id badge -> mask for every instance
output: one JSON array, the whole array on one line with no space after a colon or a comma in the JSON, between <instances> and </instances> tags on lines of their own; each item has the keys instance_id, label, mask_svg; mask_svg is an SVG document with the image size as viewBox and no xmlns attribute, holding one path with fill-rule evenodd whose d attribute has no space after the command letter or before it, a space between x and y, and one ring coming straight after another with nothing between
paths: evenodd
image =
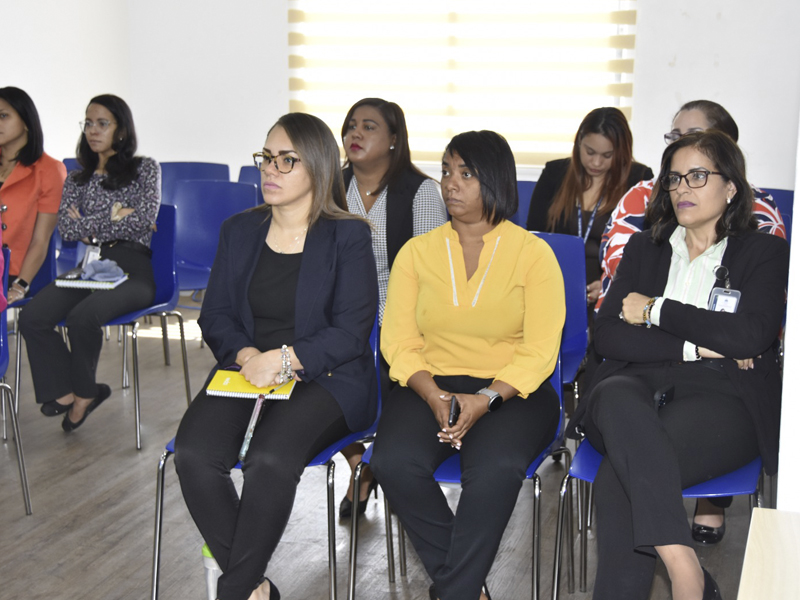
<instances>
[{"instance_id":1,"label":"id badge","mask_svg":"<svg viewBox=\"0 0 800 600\"><path fill-rule=\"evenodd\" d=\"M88 245L81 265L83 269L89 264L99 259L100 258L101 248L95 245Z\"/></svg>"},{"instance_id":2,"label":"id badge","mask_svg":"<svg viewBox=\"0 0 800 600\"><path fill-rule=\"evenodd\" d=\"M710 311L719 312L735 313L737 309L741 294L738 290L716 287L711 292L708 306Z\"/></svg>"}]
</instances>

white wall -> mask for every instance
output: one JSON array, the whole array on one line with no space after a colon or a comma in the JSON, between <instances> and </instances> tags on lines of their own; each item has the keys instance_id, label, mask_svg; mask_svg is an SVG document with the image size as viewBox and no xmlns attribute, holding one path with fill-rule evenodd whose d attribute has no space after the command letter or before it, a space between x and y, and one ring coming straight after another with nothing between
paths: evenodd
<instances>
[{"instance_id":1,"label":"white wall","mask_svg":"<svg viewBox=\"0 0 800 600\"><path fill-rule=\"evenodd\" d=\"M683 103L696 99L708 99L721 103L732 115L740 128L740 143L747 155L749 180L760 187L794 189L798 122L800 111L800 40L796 29L800 21L800 3L783 0L765 0L755 3L750 0L672 0L665 2L651 1L638 2L636 49L632 122L636 157L657 171L664 148L663 134L670 129L672 116Z\"/></svg>"}]
</instances>

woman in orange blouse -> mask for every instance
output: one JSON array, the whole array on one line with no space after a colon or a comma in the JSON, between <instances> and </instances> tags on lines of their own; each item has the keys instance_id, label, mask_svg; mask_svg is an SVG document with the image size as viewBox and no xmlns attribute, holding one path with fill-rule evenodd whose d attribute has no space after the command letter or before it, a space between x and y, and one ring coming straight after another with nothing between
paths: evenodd
<instances>
[{"instance_id":1,"label":"woman in orange blouse","mask_svg":"<svg viewBox=\"0 0 800 600\"><path fill-rule=\"evenodd\" d=\"M8 303L12 304L23 298L28 292L30 283L44 262L49 242L56 225L63 185L66 178L66 169L64 165L43 152L43 134L37 110L31 98L23 90L13 87L0 88L0 210L2 217L2 234L4 246L10 247Z\"/></svg>"}]
</instances>

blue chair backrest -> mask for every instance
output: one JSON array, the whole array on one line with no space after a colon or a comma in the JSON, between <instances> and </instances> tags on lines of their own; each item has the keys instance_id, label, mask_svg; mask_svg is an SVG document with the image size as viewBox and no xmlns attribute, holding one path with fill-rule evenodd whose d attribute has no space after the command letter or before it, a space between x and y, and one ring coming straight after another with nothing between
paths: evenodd
<instances>
[{"instance_id":1,"label":"blue chair backrest","mask_svg":"<svg viewBox=\"0 0 800 600\"><path fill-rule=\"evenodd\" d=\"M787 240L791 241L791 226L793 218L793 207L794 191L790 190L776 189L770 189L762 188L764 192L768 193L771 195L777 206L785 225L787 234Z\"/></svg>"},{"instance_id":2,"label":"blue chair backrest","mask_svg":"<svg viewBox=\"0 0 800 600\"><path fill-rule=\"evenodd\" d=\"M73 171L80 170L81 168L76 158L64 158L62 161L66 167L68 173Z\"/></svg>"},{"instance_id":3,"label":"blue chair backrest","mask_svg":"<svg viewBox=\"0 0 800 600\"><path fill-rule=\"evenodd\" d=\"M576 236L561 234L535 232L537 236L549 244L557 259L564 279L566 307L566 317L564 329L562 334L561 353L562 382L567 383L572 382L576 376L581 363L585 355L588 342L588 322L586 298L585 251L583 241Z\"/></svg>"},{"instance_id":4,"label":"blue chair backrest","mask_svg":"<svg viewBox=\"0 0 800 600\"><path fill-rule=\"evenodd\" d=\"M173 199L177 182L181 180L207 180L230 181L229 166L225 164L194 162L160 162L162 182L162 204L174 204Z\"/></svg>"},{"instance_id":5,"label":"blue chair backrest","mask_svg":"<svg viewBox=\"0 0 800 600\"><path fill-rule=\"evenodd\" d=\"M178 208L176 244L178 261L205 266L211 269L219 240L219 234L222 223L231 216L257 206L257 191L253 185L226 181L179 181L175 189L174 204Z\"/></svg>"},{"instance_id":6,"label":"blue chair backrest","mask_svg":"<svg viewBox=\"0 0 800 600\"><path fill-rule=\"evenodd\" d=\"M152 260L156 290L156 295L153 304L169 304L172 310L177 305L179 294L176 265L177 261L176 254L176 232L177 228L176 219L177 207L161 204L157 218L156 229L151 240Z\"/></svg>"},{"instance_id":7,"label":"blue chair backrest","mask_svg":"<svg viewBox=\"0 0 800 600\"><path fill-rule=\"evenodd\" d=\"M56 248L57 242L57 236L56 229L50 239L45 259L39 270L31 282L29 296L33 296L40 290L51 283L57 276Z\"/></svg>"},{"instance_id":8,"label":"blue chair backrest","mask_svg":"<svg viewBox=\"0 0 800 600\"><path fill-rule=\"evenodd\" d=\"M7 311L3 310L0 314L0 378L5 377L9 362L9 349L7 327ZM4 262L3 266L2 281L2 289L7 298L8 282L8 268L10 257L10 252L8 248L2 249Z\"/></svg>"},{"instance_id":9,"label":"blue chair backrest","mask_svg":"<svg viewBox=\"0 0 800 600\"><path fill-rule=\"evenodd\" d=\"M52 235L54 236L56 252L57 253L56 266L57 275L61 275L72 269L76 268L82 262L86 249L86 245L79 241L64 241L61 237L57 227Z\"/></svg>"},{"instance_id":10,"label":"blue chair backrest","mask_svg":"<svg viewBox=\"0 0 800 600\"><path fill-rule=\"evenodd\" d=\"M241 166L238 179L238 183L251 183L257 186L259 202L263 204L263 192L261 188L261 175L259 169L254 166Z\"/></svg>"},{"instance_id":11,"label":"blue chair backrest","mask_svg":"<svg viewBox=\"0 0 800 600\"><path fill-rule=\"evenodd\" d=\"M519 202L518 211L510 220L519 226L527 229L527 220L529 212L531 197L536 184L536 182L530 181L524 181L518 180L517 183Z\"/></svg>"}]
</instances>

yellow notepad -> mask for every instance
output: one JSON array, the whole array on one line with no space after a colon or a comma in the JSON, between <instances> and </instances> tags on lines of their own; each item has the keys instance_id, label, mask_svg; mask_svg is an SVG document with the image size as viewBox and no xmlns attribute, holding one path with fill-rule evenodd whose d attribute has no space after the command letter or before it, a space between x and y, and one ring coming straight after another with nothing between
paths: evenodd
<instances>
[{"instance_id":1,"label":"yellow notepad","mask_svg":"<svg viewBox=\"0 0 800 600\"><path fill-rule=\"evenodd\" d=\"M237 398L256 399L262 395L269 400L288 400L296 382L292 380L279 386L260 388L248 382L238 371L218 370L207 387L206 393L210 395Z\"/></svg>"}]
</instances>

